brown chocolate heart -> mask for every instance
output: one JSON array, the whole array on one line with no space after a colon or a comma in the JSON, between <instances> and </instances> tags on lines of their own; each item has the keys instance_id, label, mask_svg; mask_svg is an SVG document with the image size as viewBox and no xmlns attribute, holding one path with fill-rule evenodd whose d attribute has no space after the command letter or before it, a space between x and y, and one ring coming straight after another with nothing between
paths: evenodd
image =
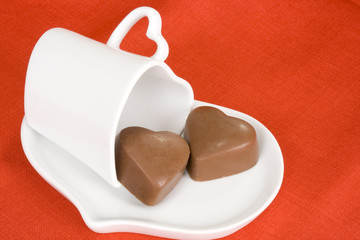
<instances>
[{"instance_id":1,"label":"brown chocolate heart","mask_svg":"<svg viewBox=\"0 0 360 240\"><path fill-rule=\"evenodd\" d=\"M175 186L180 179L184 172L187 164L190 152L189 147L185 140L176 134L171 132L156 132L140 127L130 127L121 131L116 140L115 151L116 161L117 177L124 187L143 203L147 205L155 205L165 197Z\"/></svg>"},{"instance_id":2,"label":"brown chocolate heart","mask_svg":"<svg viewBox=\"0 0 360 240\"><path fill-rule=\"evenodd\" d=\"M191 178L197 181L205 181L232 175L246 170L254 166L258 160L258 147L255 129L251 125L245 121L240 119L228 116L218 109L211 107L198 107L191 112L187 119L185 129L185 137L188 141L190 146L191 154L190 160L188 164L187 169Z\"/></svg>"}]
</instances>

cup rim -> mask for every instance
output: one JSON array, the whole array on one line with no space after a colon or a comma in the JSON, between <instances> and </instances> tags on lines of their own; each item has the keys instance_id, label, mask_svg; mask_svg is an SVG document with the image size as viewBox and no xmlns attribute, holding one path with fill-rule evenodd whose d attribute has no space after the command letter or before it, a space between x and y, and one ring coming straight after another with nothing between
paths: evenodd
<instances>
[{"instance_id":1,"label":"cup rim","mask_svg":"<svg viewBox=\"0 0 360 240\"><path fill-rule=\"evenodd\" d=\"M127 88L124 92L121 97L121 103L118 105L114 120L111 125L111 133L109 141L110 142L108 152L113 154L111 154L111 158L112 166L110 179L112 180L112 185L116 187L120 187L121 185L117 178L115 161L115 142L117 133L118 124L121 119L124 108L128 101L129 97L133 90L135 86L144 74L149 70L155 67L159 67L168 74L171 80L176 82L183 86L187 91L190 95L188 100L190 101L189 106L192 106L194 101L194 94L191 85L185 80L175 75L175 74L167 64L163 62L149 58L149 62L145 64L138 70L136 76L135 74L129 82L130 82Z\"/></svg>"}]
</instances>

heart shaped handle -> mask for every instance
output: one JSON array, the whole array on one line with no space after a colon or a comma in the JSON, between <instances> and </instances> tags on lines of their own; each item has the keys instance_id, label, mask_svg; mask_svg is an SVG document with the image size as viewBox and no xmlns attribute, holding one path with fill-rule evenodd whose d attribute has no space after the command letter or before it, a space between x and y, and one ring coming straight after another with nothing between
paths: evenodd
<instances>
[{"instance_id":1,"label":"heart shaped handle","mask_svg":"<svg viewBox=\"0 0 360 240\"><path fill-rule=\"evenodd\" d=\"M146 35L148 38L156 42L157 46L157 49L155 53L152 58L159 61L164 61L167 57L169 52L169 48L167 43L161 34L161 24L162 24L160 15L155 9L148 7L139 7L134 10L127 15L124 19L116 28L111 35L107 43L107 45L113 48L118 49L120 48L120 44L125 36L129 31L135 24L137 22L144 17L147 17L149 20L149 24Z\"/></svg>"}]
</instances>

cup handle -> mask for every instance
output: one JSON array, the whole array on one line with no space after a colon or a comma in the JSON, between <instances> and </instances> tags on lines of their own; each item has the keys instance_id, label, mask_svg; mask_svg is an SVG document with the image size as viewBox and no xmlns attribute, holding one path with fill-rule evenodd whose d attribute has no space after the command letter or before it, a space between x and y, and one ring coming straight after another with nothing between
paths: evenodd
<instances>
[{"instance_id":1,"label":"cup handle","mask_svg":"<svg viewBox=\"0 0 360 240\"><path fill-rule=\"evenodd\" d=\"M107 42L107 45L115 49L119 49L122 41L125 36L129 31L135 24L137 22L144 17L146 17L149 19L149 23L146 35L148 38L156 42L157 46L157 49L155 53L151 58L160 61L164 61L167 57L169 52L169 48L167 42L161 34L161 26L162 24L160 15L155 9L148 7L139 7L130 12L116 28L111 35Z\"/></svg>"}]
</instances>

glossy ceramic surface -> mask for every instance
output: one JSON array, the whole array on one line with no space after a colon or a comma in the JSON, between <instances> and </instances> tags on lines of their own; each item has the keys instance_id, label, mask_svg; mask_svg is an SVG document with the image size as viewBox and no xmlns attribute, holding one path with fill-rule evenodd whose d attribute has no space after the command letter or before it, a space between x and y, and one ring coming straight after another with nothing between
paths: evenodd
<instances>
[{"instance_id":1,"label":"glossy ceramic surface","mask_svg":"<svg viewBox=\"0 0 360 240\"><path fill-rule=\"evenodd\" d=\"M29 125L34 129L71 153L96 172L113 186L120 187L114 165L114 149L115 137L120 130L131 125L136 125L159 131L164 130L180 133L194 100L191 86L184 80L176 76L164 62L168 54L168 46L161 34L161 18L157 11L148 7L140 7L131 12L117 27L106 45L71 31L60 28L51 29L42 35L36 44L30 58L26 77L25 90L25 115ZM137 21L144 17L149 17L148 37L154 40L159 45L156 53L150 58L123 51L118 48L123 37Z\"/></svg>"},{"instance_id":2,"label":"glossy ceramic surface","mask_svg":"<svg viewBox=\"0 0 360 240\"><path fill-rule=\"evenodd\" d=\"M208 105L216 107L229 115L243 119L253 125L257 133L260 151L259 161L254 167L247 171L233 176L206 182L195 182L185 173L176 187L162 202L155 206L149 207L142 204L123 187L117 188L113 187L97 174L72 155L28 126L26 117L22 123L21 136L23 148L28 159L37 172L51 185L66 197L76 206L88 227L97 232L133 232L179 239L209 239L222 237L230 234L243 227L254 219L269 206L279 191L282 182L284 166L281 150L276 140L269 130L255 119L245 114L227 108L196 101L193 107Z\"/></svg>"}]
</instances>

